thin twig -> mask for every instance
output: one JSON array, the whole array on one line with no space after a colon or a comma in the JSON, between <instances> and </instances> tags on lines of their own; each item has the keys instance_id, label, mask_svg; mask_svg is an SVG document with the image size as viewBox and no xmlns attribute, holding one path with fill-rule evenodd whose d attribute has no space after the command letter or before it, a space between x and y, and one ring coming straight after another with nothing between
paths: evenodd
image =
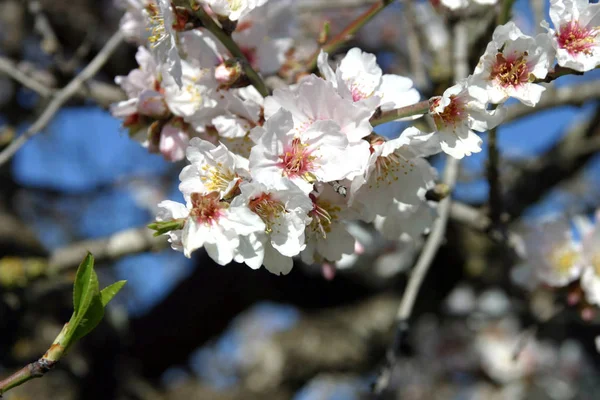
<instances>
[{"instance_id":1,"label":"thin twig","mask_svg":"<svg viewBox=\"0 0 600 400\"><path fill-rule=\"evenodd\" d=\"M123 37L121 31L117 31L108 41L105 45L92 61L65 87L58 92L56 94L46 108L38 118L22 135L18 137L0 153L0 166L7 162L27 141L28 139L37 134L52 120L54 116L67 101L78 92L82 85L99 71L122 41Z\"/></svg>"},{"instance_id":2,"label":"thin twig","mask_svg":"<svg viewBox=\"0 0 600 400\"><path fill-rule=\"evenodd\" d=\"M71 244L56 250L51 254L49 261L49 274L58 273L65 270L76 268L81 261L82 257L89 252L93 254L98 263L103 261L114 260L127 255L135 254L160 248L165 246L167 242L164 237L154 237L152 231L145 226L137 228L133 228L121 231L104 238L87 240Z\"/></svg>"},{"instance_id":3,"label":"thin twig","mask_svg":"<svg viewBox=\"0 0 600 400\"><path fill-rule=\"evenodd\" d=\"M500 155L497 143L497 129L493 128L488 133L488 148L487 173L487 177L489 188L488 196L489 212L490 218L493 226L497 228L501 227L501 218L503 211L502 189L501 186L499 169L500 161Z\"/></svg>"},{"instance_id":4,"label":"thin twig","mask_svg":"<svg viewBox=\"0 0 600 400\"><path fill-rule=\"evenodd\" d=\"M383 112L371 118L370 122L372 126L376 126L384 123L393 121L402 118L410 117L412 116L426 114L429 110L430 105L429 100L425 100L411 105Z\"/></svg>"},{"instance_id":5,"label":"thin twig","mask_svg":"<svg viewBox=\"0 0 600 400\"><path fill-rule=\"evenodd\" d=\"M34 17L35 21L35 25L34 27L37 32L41 34L42 38L41 46L44 51L49 54L54 54L61 48L60 44L47 16L43 13L42 6L38 0L29 1L29 10Z\"/></svg>"},{"instance_id":6,"label":"thin twig","mask_svg":"<svg viewBox=\"0 0 600 400\"><path fill-rule=\"evenodd\" d=\"M16 64L11 60L7 58L0 56L0 72L10 77L29 89L34 91L43 97L49 97L52 95L53 91L35 79L22 72Z\"/></svg>"}]
</instances>

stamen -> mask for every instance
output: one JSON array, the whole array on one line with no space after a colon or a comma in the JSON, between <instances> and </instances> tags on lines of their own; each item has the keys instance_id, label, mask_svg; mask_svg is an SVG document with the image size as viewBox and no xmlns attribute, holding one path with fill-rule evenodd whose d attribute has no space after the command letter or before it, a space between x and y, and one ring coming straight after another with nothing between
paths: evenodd
<instances>
[{"instance_id":1,"label":"stamen","mask_svg":"<svg viewBox=\"0 0 600 400\"><path fill-rule=\"evenodd\" d=\"M223 211L229 206L228 203L220 201L220 196L218 192L212 192L206 195L203 195L199 193L191 193L192 210L190 212L190 216L196 218L197 223L203 223L207 225L212 225L223 215Z\"/></svg>"}]
</instances>

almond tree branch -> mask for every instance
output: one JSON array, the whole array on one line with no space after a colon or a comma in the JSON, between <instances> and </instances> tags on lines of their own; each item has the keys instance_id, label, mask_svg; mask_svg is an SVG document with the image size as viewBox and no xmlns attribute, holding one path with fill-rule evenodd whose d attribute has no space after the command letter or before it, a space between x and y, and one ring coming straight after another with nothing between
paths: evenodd
<instances>
[{"instance_id":1,"label":"almond tree branch","mask_svg":"<svg viewBox=\"0 0 600 400\"><path fill-rule=\"evenodd\" d=\"M44 98L49 98L56 94L58 90L54 88L52 79L40 80L36 76L42 72L33 70L28 73L22 71L22 69L27 67L8 58L0 56L0 74L4 74L10 77L29 89L34 91ZM84 99L91 98L101 106L106 107L112 103L124 100L124 94L122 90L115 85L90 79L77 90L76 96Z\"/></svg>"},{"instance_id":2,"label":"almond tree branch","mask_svg":"<svg viewBox=\"0 0 600 400\"><path fill-rule=\"evenodd\" d=\"M127 255L135 254L160 248L165 247L167 242L164 237L154 237L152 231L145 226L121 231L104 238L87 240L71 244L56 250L51 254L48 262L49 266L49 274L57 273L77 267L81 261L82 257L89 252L93 254L98 263L103 261L114 260Z\"/></svg>"},{"instance_id":3,"label":"almond tree branch","mask_svg":"<svg viewBox=\"0 0 600 400\"><path fill-rule=\"evenodd\" d=\"M252 67L247 58L232 38L230 34L226 33L204 10L204 9L193 0L188 3L192 12L201 22L204 28L211 32L227 49L232 55L242 61L242 66L247 77L251 83L263 97L269 96L269 90L260 76Z\"/></svg>"},{"instance_id":4,"label":"almond tree branch","mask_svg":"<svg viewBox=\"0 0 600 400\"><path fill-rule=\"evenodd\" d=\"M14 62L7 58L0 56L0 72L10 77L29 89L34 91L43 97L50 97L52 94L52 90L36 80L26 74L20 70Z\"/></svg>"},{"instance_id":5,"label":"almond tree branch","mask_svg":"<svg viewBox=\"0 0 600 400\"><path fill-rule=\"evenodd\" d=\"M23 134L18 137L0 153L0 166L7 162L27 141L27 140L40 132L52 120L55 115L66 102L77 93L85 82L96 74L108 60L111 55L121 43L123 37L121 32L117 31L108 41L102 49L86 67L66 86L58 92L56 94L39 117Z\"/></svg>"},{"instance_id":6,"label":"almond tree branch","mask_svg":"<svg viewBox=\"0 0 600 400\"><path fill-rule=\"evenodd\" d=\"M375 126L402 118L404 118L416 115L420 115L428 113L430 105L429 100L425 100L414 104L396 109L386 111L372 117L370 120L371 125Z\"/></svg>"}]
</instances>

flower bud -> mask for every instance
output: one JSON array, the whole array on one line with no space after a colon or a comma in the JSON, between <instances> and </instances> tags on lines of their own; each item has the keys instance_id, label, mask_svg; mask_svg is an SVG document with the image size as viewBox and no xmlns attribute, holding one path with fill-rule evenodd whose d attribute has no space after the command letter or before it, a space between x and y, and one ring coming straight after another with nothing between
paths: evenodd
<instances>
[{"instance_id":1,"label":"flower bud","mask_svg":"<svg viewBox=\"0 0 600 400\"><path fill-rule=\"evenodd\" d=\"M215 68L215 78L221 85L230 86L237 82L243 73L243 69L241 63L236 59L231 60L227 60Z\"/></svg>"}]
</instances>

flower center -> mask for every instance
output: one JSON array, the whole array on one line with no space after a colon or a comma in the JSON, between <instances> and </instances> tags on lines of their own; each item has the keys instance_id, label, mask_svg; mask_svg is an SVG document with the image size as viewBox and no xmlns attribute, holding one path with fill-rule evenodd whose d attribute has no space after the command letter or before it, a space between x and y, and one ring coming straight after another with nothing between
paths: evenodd
<instances>
[{"instance_id":1,"label":"flower center","mask_svg":"<svg viewBox=\"0 0 600 400\"><path fill-rule=\"evenodd\" d=\"M581 53L591 56L596 37L599 32L598 28L589 29L578 24L578 21L571 21L562 25L556 35L557 40L560 48L567 50L572 56Z\"/></svg>"},{"instance_id":2,"label":"flower center","mask_svg":"<svg viewBox=\"0 0 600 400\"><path fill-rule=\"evenodd\" d=\"M432 105L430 113L432 114L436 127L440 130L448 126L453 126L454 128L466 118L467 114L465 111L465 103L454 95L450 96L450 97L450 103L444 108L442 112L437 112L433 110L439 105L440 99L436 99Z\"/></svg>"},{"instance_id":3,"label":"flower center","mask_svg":"<svg viewBox=\"0 0 600 400\"><path fill-rule=\"evenodd\" d=\"M227 2L231 11L235 11L239 10L242 6L242 0L227 0Z\"/></svg>"},{"instance_id":4,"label":"flower center","mask_svg":"<svg viewBox=\"0 0 600 400\"><path fill-rule=\"evenodd\" d=\"M311 155L311 151L307 149L307 145L302 143L299 138L294 138L289 146L285 150L284 154L279 156L280 161L279 165L283 170L283 174L288 177L300 177L310 182L317 180L312 173L315 167L313 162L316 157Z\"/></svg>"},{"instance_id":5,"label":"flower center","mask_svg":"<svg viewBox=\"0 0 600 400\"><path fill-rule=\"evenodd\" d=\"M329 201L317 199L312 196L313 204L313 209L309 213L309 215L312 219L310 226L312 232L321 234L324 240L327 236L327 235L331 230L332 223L338 219L337 214L341 211L340 207L329 202Z\"/></svg>"},{"instance_id":6,"label":"flower center","mask_svg":"<svg viewBox=\"0 0 600 400\"><path fill-rule=\"evenodd\" d=\"M192 209L190 212L190 217L194 217L198 223L203 223L207 225L211 225L217 221L223 214L225 209L228 207L228 203L220 201L220 194L217 192L212 192L205 195L198 193L194 193L191 195Z\"/></svg>"},{"instance_id":7,"label":"flower center","mask_svg":"<svg viewBox=\"0 0 600 400\"><path fill-rule=\"evenodd\" d=\"M496 56L496 62L492 69L489 79L498 81L502 86L506 87L511 86L515 87L528 82L530 73L527 63L528 52L524 52L521 56L517 57L512 56L508 58L505 58L503 53L499 52Z\"/></svg>"},{"instance_id":8,"label":"flower center","mask_svg":"<svg viewBox=\"0 0 600 400\"><path fill-rule=\"evenodd\" d=\"M277 224L278 217L279 217L286 212L285 206L281 201L274 199L270 193L263 193L256 197L250 199L249 206L250 209L261 217L266 226L266 233L271 233L275 224Z\"/></svg>"},{"instance_id":9,"label":"flower center","mask_svg":"<svg viewBox=\"0 0 600 400\"><path fill-rule=\"evenodd\" d=\"M578 253L574 249L567 245L564 245L551 251L550 256L550 260L555 270L561 275L568 275L571 269L577 261L578 257Z\"/></svg>"},{"instance_id":10,"label":"flower center","mask_svg":"<svg viewBox=\"0 0 600 400\"><path fill-rule=\"evenodd\" d=\"M151 3L147 5L146 10L148 14L149 24L151 25L146 29L151 32L148 39L152 48L156 47L166 38L167 34L165 27L165 23L164 18L159 9L157 5Z\"/></svg>"},{"instance_id":11,"label":"flower center","mask_svg":"<svg viewBox=\"0 0 600 400\"><path fill-rule=\"evenodd\" d=\"M220 161L216 166L205 165L201 167L205 174L199 178L202 182L208 191L213 192L213 191L222 192L228 188L231 182L237 178L236 173L223 165Z\"/></svg>"},{"instance_id":12,"label":"flower center","mask_svg":"<svg viewBox=\"0 0 600 400\"><path fill-rule=\"evenodd\" d=\"M374 179L369 179L369 189L378 188L382 185L391 185L399 180L399 176L402 172L405 176L414 169L415 165L412 161L406 159L394 153L387 156L379 156L375 162L375 168Z\"/></svg>"}]
</instances>

